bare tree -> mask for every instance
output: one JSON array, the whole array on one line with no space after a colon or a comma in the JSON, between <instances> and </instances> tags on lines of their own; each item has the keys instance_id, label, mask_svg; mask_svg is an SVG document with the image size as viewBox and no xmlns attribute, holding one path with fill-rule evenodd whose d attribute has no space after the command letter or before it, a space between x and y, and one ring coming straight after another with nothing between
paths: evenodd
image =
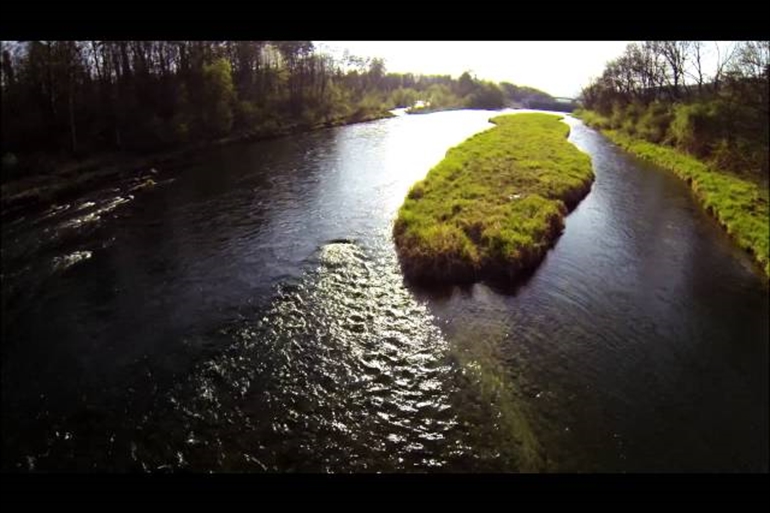
<instances>
[{"instance_id":1,"label":"bare tree","mask_svg":"<svg viewBox=\"0 0 770 513\"><path fill-rule=\"evenodd\" d=\"M714 46L717 56L713 82L715 94L719 92L725 72L732 66L732 63L735 56L737 46L733 43L728 43L723 47L720 46L719 42L714 41Z\"/></svg>"},{"instance_id":2,"label":"bare tree","mask_svg":"<svg viewBox=\"0 0 770 513\"><path fill-rule=\"evenodd\" d=\"M687 41L658 41L654 43L654 47L663 58L667 66L667 76L672 98L677 100L681 95L681 86L685 85L685 72L687 64L688 50L691 42Z\"/></svg>"},{"instance_id":3,"label":"bare tree","mask_svg":"<svg viewBox=\"0 0 770 513\"><path fill-rule=\"evenodd\" d=\"M690 57L688 60L690 64L686 73L694 80L698 87L698 93L700 96L703 92L705 78L704 77L703 59L705 56L706 48L703 41L691 41L688 47Z\"/></svg>"}]
</instances>

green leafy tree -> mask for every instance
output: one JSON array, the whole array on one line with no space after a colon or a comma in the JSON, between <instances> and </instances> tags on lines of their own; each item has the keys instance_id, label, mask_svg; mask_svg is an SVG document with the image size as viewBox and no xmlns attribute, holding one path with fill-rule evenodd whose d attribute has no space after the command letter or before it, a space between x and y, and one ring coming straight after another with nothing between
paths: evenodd
<instances>
[{"instance_id":1,"label":"green leafy tree","mask_svg":"<svg viewBox=\"0 0 770 513\"><path fill-rule=\"evenodd\" d=\"M202 122L207 127L207 131L215 136L221 136L230 132L233 122L233 107L236 100L236 96L232 78L232 69L230 63L225 59L221 58L203 66L203 85L204 97Z\"/></svg>"}]
</instances>

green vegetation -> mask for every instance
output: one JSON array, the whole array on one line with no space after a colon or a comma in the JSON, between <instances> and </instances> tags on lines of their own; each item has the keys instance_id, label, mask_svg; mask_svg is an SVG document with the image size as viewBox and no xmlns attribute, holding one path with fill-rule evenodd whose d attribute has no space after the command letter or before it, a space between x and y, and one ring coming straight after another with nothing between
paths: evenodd
<instances>
[{"instance_id":1,"label":"green vegetation","mask_svg":"<svg viewBox=\"0 0 770 513\"><path fill-rule=\"evenodd\" d=\"M98 156L141 155L230 138L277 135L296 129L335 125L384 117L392 108L413 106L417 101L429 102L433 109L461 107L497 109L525 98L549 99L550 95L534 89L480 80L466 72L456 79L448 75L416 75L409 73L387 73L383 59L349 56L336 58L317 49L311 41L3 41L1 50L2 132L2 182L31 175L44 175Z\"/></svg>"},{"instance_id":2,"label":"green vegetation","mask_svg":"<svg viewBox=\"0 0 770 513\"><path fill-rule=\"evenodd\" d=\"M586 109L575 114L588 124L602 130L612 140L625 149L672 171L689 183L700 201L742 248L751 253L770 276L768 209L768 159L770 155L770 128L768 102L770 71L770 41L742 41L728 46L698 41L648 41L641 44L630 44L622 56L608 64L602 76L583 90L582 99ZM709 77L702 64L710 50L717 58L713 72Z\"/></svg>"},{"instance_id":3,"label":"green vegetation","mask_svg":"<svg viewBox=\"0 0 770 513\"><path fill-rule=\"evenodd\" d=\"M708 212L712 214L741 247L752 254L768 276L770 276L770 210L768 206L768 190L754 182L715 168L678 149L652 143L641 138L631 136L620 130L604 129L603 133L614 142L623 148L643 158L672 171L689 183L698 199ZM579 115L588 124L601 128L611 124L609 120L593 112L583 111Z\"/></svg>"},{"instance_id":4,"label":"green vegetation","mask_svg":"<svg viewBox=\"0 0 770 513\"><path fill-rule=\"evenodd\" d=\"M385 74L382 61L349 57L341 61L318 51L310 41L30 41L22 42L2 42L2 182L62 172L62 168L92 167L95 160L108 164L173 150L278 135L315 128L386 117L391 106L390 91L414 85L408 76Z\"/></svg>"},{"instance_id":5,"label":"green vegetation","mask_svg":"<svg viewBox=\"0 0 770 513\"><path fill-rule=\"evenodd\" d=\"M537 89L481 80L466 72L456 79L448 75L421 75L386 72L383 59L349 56L335 58L306 41L5 41L0 42L0 87L2 108L0 148L3 214L47 202L114 176L119 167L123 173L135 171L148 163L222 144L258 139L388 117L391 108L413 107L418 100L431 106L425 112L455 108L500 108L553 99Z\"/></svg>"},{"instance_id":6,"label":"green vegetation","mask_svg":"<svg viewBox=\"0 0 770 513\"><path fill-rule=\"evenodd\" d=\"M514 85L507 82L502 82L498 85L490 81L478 80L465 71L451 86L444 84L434 84L422 93L416 91L410 96L411 102L406 103L402 106L411 106L407 112L416 114L463 108L482 109L497 109L505 107L528 108L546 110L571 111L575 108L573 103L559 102L547 93L531 87ZM419 101L420 105L414 105Z\"/></svg>"},{"instance_id":7,"label":"green vegetation","mask_svg":"<svg viewBox=\"0 0 770 513\"><path fill-rule=\"evenodd\" d=\"M551 110L565 112L570 112L575 109L576 105L575 101L559 101L543 91L531 87L523 86L518 86L505 82L500 84L505 98L510 102L510 106L518 108L523 108L545 110Z\"/></svg>"},{"instance_id":8,"label":"green vegetation","mask_svg":"<svg viewBox=\"0 0 770 513\"><path fill-rule=\"evenodd\" d=\"M638 137L650 142L672 146L722 170L734 173L765 186L768 182L770 150L770 108L769 103L770 83L770 41L743 41L731 45L708 43L700 41L648 41L641 44L630 44L620 58L610 62L601 76L582 91L582 100L586 109L595 112L585 120L599 128L620 130L629 136ZM709 53L718 59L708 75L703 64Z\"/></svg>"},{"instance_id":9,"label":"green vegetation","mask_svg":"<svg viewBox=\"0 0 770 513\"><path fill-rule=\"evenodd\" d=\"M563 218L588 192L593 179L590 158L567 141L569 127L557 116L545 114L515 114L493 118L496 127L476 135L449 151L444 160L431 170L426 178L413 186L399 212L394 228L394 238L405 276L416 281L463 282L488 277L512 278L540 261L563 228Z\"/></svg>"},{"instance_id":10,"label":"green vegetation","mask_svg":"<svg viewBox=\"0 0 770 513\"><path fill-rule=\"evenodd\" d=\"M600 129L612 140L625 149L672 171L689 183L700 201L742 248L750 252L770 277L770 260L768 256L768 160L770 149L768 102L770 66L770 41L743 41L727 46L708 44L702 41L646 41L641 44L630 44L622 56L608 64L602 76L583 90L582 98L586 109L575 114L588 124ZM718 58L712 75L707 75L702 64L709 50Z\"/></svg>"}]
</instances>

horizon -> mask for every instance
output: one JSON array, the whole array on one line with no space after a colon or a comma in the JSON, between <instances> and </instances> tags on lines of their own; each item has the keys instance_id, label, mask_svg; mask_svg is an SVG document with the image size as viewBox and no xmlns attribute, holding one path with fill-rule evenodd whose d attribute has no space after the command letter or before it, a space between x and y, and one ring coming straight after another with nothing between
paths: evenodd
<instances>
[{"instance_id":1,"label":"horizon","mask_svg":"<svg viewBox=\"0 0 770 513\"><path fill-rule=\"evenodd\" d=\"M558 98L577 98L584 87L604 72L607 63L621 56L628 45L639 41L313 41L314 45L338 58L343 56L346 50L352 56L383 59L386 72L432 75L449 75L457 79L466 70L480 79L496 82L509 82L519 86L533 87ZM724 53L729 52L735 41L708 41L702 57L705 74L713 73L718 57L716 49ZM506 58L501 59L501 52L506 53Z\"/></svg>"},{"instance_id":2,"label":"horizon","mask_svg":"<svg viewBox=\"0 0 770 513\"><path fill-rule=\"evenodd\" d=\"M351 55L370 58L383 58L387 72L448 75L456 77L467 71L481 79L537 88L555 97L576 98L591 79L601 74L607 62L621 55L625 48L632 41L313 41L319 48L336 56L342 56L347 48ZM505 54L505 58L501 59L501 53Z\"/></svg>"}]
</instances>

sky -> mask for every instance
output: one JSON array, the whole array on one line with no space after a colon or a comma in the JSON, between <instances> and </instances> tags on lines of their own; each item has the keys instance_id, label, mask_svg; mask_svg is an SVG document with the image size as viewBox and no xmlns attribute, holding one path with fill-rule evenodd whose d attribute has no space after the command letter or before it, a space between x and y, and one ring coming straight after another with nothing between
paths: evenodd
<instances>
[{"instance_id":1,"label":"sky","mask_svg":"<svg viewBox=\"0 0 770 513\"><path fill-rule=\"evenodd\" d=\"M600 75L608 61L620 56L629 42L591 41L416 41L315 41L318 46L340 56L346 48L354 55L364 57L379 57L385 59L386 71L431 74L447 74L457 77L467 70L479 78L497 82L506 81L519 85L535 87L557 97L575 97L591 79Z\"/></svg>"}]
</instances>

